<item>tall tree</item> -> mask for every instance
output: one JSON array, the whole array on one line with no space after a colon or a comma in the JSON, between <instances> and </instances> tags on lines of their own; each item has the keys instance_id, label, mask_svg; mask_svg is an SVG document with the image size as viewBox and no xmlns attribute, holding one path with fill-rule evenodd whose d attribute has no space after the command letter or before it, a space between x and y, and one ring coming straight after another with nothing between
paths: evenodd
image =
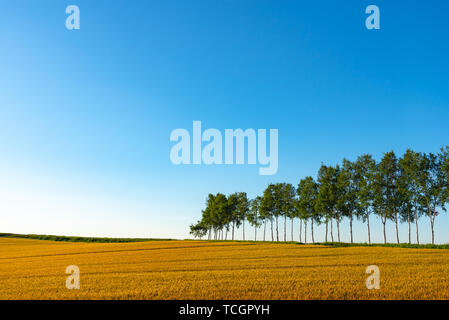
<instances>
[{"instance_id":1,"label":"tall tree","mask_svg":"<svg viewBox=\"0 0 449 320\"><path fill-rule=\"evenodd\" d=\"M208 228L208 240L212 240L212 230L213 226L212 215L214 203L215 196L213 194L209 194L206 201L206 207L202 212L202 221L204 225Z\"/></svg>"},{"instance_id":2,"label":"tall tree","mask_svg":"<svg viewBox=\"0 0 449 320\"><path fill-rule=\"evenodd\" d=\"M261 225L263 219L260 214L260 205L262 197L258 196L256 198L250 201L250 210L247 217L248 221L254 228L254 239L256 242L257 238L257 230Z\"/></svg>"},{"instance_id":3,"label":"tall tree","mask_svg":"<svg viewBox=\"0 0 449 320\"><path fill-rule=\"evenodd\" d=\"M297 190L299 198L298 203L298 209L300 217L304 220L305 226L310 218L311 224L311 231L312 243L316 242L315 241L314 236L314 222L320 222L320 217L317 210L318 185L311 176L305 178L300 180ZM307 235L305 232L305 244L307 241ZM307 230L307 228L304 229Z\"/></svg>"},{"instance_id":4,"label":"tall tree","mask_svg":"<svg viewBox=\"0 0 449 320\"><path fill-rule=\"evenodd\" d=\"M355 179L354 181L356 185L358 203L357 208L358 212L357 214L367 225L367 229L368 243L371 244L370 217L373 199L373 190L374 176L376 168L376 162L370 154L365 154L358 157L354 165L355 175Z\"/></svg>"},{"instance_id":5,"label":"tall tree","mask_svg":"<svg viewBox=\"0 0 449 320\"><path fill-rule=\"evenodd\" d=\"M297 218L299 218L299 223L300 221L299 228L299 242L303 244L302 239L303 219L303 215L301 213L301 208L300 208L302 188L301 183L300 183L296 189L297 197L295 200L295 213Z\"/></svg>"},{"instance_id":6,"label":"tall tree","mask_svg":"<svg viewBox=\"0 0 449 320\"><path fill-rule=\"evenodd\" d=\"M375 212L381 219L383 227L384 243L386 243L386 233L385 226L388 219L394 220L395 224L397 241L399 244L398 221L398 217L400 209L399 195L397 186L398 174L398 168L397 159L395 153L392 151L384 154L384 156L377 166L374 183L374 196L373 207Z\"/></svg>"},{"instance_id":7,"label":"tall tree","mask_svg":"<svg viewBox=\"0 0 449 320\"><path fill-rule=\"evenodd\" d=\"M421 194L419 181L424 169L423 166L423 155L415 152L407 148L407 151L399 161L399 166L400 174L398 186L399 186L399 190L404 200L405 205L403 206L402 215L404 221L407 221L409 232L409 243L411 243L411 223L415 221L416 237L416 241L419 245L419 234L418 221L423 212L422 206L420 200L422 196Z\"/></svg>"},{"instance_id":8,"label":"tall tree","mask_svg":"<svg viewBox=\"0 0 449 320\"><path fill-rule=\"evenodd\" d=\"M444 146L446 147L441 148L441 154L440 152L441 161L441 165L443 184L443 192L445 203L449 203L449 146Z\"/></svg>"},{"instance_id":9,"label":"tall tree","mask_svg":"<svg viewBox=\"0 0 449 320\"><path fill-rule=\"evenodd\" d=\"M221 193L217 193L215 197L213 209L213 214L212 214L215 227L216 231L216 239L224 239L223 230L228 222L230 218L228 208L228 201L227 196Z\"/></svg>"},{"instance_id":10,"label":"tall tree","mask_svg":"<svg viewBox=\"0 0 449 320\"><path fill-rule=\"evenodd\" d=\"M290 218L292 222L296 214L296 208L295 203L296 199L296 193L295 189L292 184L288 183L281 183L277 185L278 189L279 205L279 209L280 215L284 217L284 241L287 241L287 232L286 228L287 224L287 218ZM293 231L293 223L292 225L292 233Z\"/></svg>"},{"instance_id":11,"label":"tall tree","mask_svg":"<svg viewBox=\"0 0 449 320\"><path fill-rule=\"evenodd\" d=\"M241 192L237 193L237 202L236 219L242 226L242 230L243 232L242 237L244 241L245 239L245 229L244 227L246 218L250 209L250 203L245 192Z\"/></svg>"},{"instance_id":12,"label":"tall tree","mask_svg":"<svg viewBox=\"0 0 449 320\"><path fill-rule=\"evenodd\" d=\"M234 240L235 234L235 228L238 228L240 224L240 219L237 209L238 211L239 198L237 193L232 193L234 194L229 195L227 200L226 207L226 213L229 218L230 223L232 226L232 240Z\"/></svg>"},{"instance_id":13,"label":"tall tree","mask_svg":"<svg viewBox=\"0 0 449 320\"><path fill-rule=\"evenodd\" d=\"M442 156L430 153L423 155L423 165L424 169L422 174L420 176L420 186L422 193L421 203L426 209L426 214L429 218L430 223L432 244L434 244L434 225L436 217L439 214L438 207L445 211L446 210L445 205L446 200L445 189L445 177L443 167Z\"/></svg>"},{"instance_id":14,"label":"tall tree","mask_svg":"<svg viewBox=\"0 0 449 320\"><path fill-rule=\"evenodd\" d=\"M274 215L276 223L276 241L280 242L279 241L279 217L282 216L283 196L283 188L281 183L278 183L273 185L274 207L273 215Z\"/></svg>"},{"instance_id":15,"label":"tall tree","mask_svg":"<svg viewBox=\"0 0 449 320\"><path fill-rule=\"evenodd\" d=\"M350 240L353 244L353 219L355 214L357 217L357 208L358 204L359 184L356 183L356 171L355 164L344 158L342 166L337 177L337 190L338 195L337 200L337 208L339 213L340 211L341 216L349 218L350 232Z\"/></svg>"},{"instance_id":16,"label":"tall tree","mask_svg":"<svg viewBox=\"0 0 449 320\"><path fill-rule=\"evenodd\" d=\"M275 210L274 186L273 184L269 184L267 188L264 191L262 199L261 198L260 209L261 215L266 219L270 219L271 231L271 238L273 242L274 240L273 225L273 218Z\"/></svg>"},{"instance_id":17,"label":"tall tree","mask_svg":"<svg viewBox=\"0 0 449 320\"><path fill-rule=\"evenodd\" d=\"M328 226L328 222L331 221L331 236L332 242L334 241L333 236L332 221L335 217L337 219L341 218L336 214L337 200L338 195L337 192L337 188L338 166L334 167L322 165L319 170L318 175L318 182L319 184L317 202L317 208L319 212L323 213L326 225L326 229L325 240L327 243Z\"/></svg>"}]
</instances>

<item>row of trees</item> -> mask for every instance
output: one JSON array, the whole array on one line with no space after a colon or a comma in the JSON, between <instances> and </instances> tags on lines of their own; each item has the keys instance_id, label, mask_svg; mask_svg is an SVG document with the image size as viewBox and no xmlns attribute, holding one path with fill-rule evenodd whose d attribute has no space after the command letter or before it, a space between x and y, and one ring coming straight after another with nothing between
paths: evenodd
<instances>
[{"instance_id":1,"label":"row of trees","mask_svg":"<svg viewBox=\"0 0 449 320\"><path fill-rule=\"evenodd\" d=\"M315 243L314 226L325 224L325 243L329 240L340 242L340 223L345 218L349 220L349 228L351 243L353 242L353 220L358 219L366 223L368 243L371 243L370 215L377 215L382 222L383 238L387 244L386 223L391 220L395 225L397 243L400 243L398 227L399 223L408 223L408 243L412 242L411 226L415 223L416 243L420 243L418 222L424 215L429 219L432 243L434 244L434 230L435 220L440 211L446 211L445 205L449 202L449 147L445 146L439 153L420 153L409 150L399 159L393 151L384 154L383 158L378 162L368 153L357 158L354 162L344 159L341 165L331 166L321 165L316 180L309 176L301 180L296 188L291 183L278 183L268 185L263 194L249 201L245 192L235 193L228 196L221 194L209 194L202 219L190 227L190 232L193 236L201 238L207 235L209 239L228 239L228 232L234 241L234 230L243 225L243 239L245 239L245 220L255 228L255 240L257 236L257 231L263 224L263 240L266 241L267 225L269 222L271 241L279 241L279 219L284 219L283 241L287 241L287 219L291 219L291 240L293 240L293 219L300 219L299 240L307 243L307 228L310 224L311 241ZM334 223L337 229L335 236Z\"/></svg>"}]
</instances>

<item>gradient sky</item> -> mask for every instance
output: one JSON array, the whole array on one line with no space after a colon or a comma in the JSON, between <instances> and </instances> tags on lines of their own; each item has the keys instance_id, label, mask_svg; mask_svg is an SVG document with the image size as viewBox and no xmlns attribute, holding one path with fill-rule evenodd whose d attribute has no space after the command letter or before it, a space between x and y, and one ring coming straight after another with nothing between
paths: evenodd
<instances>
[{"instance_id":1,"label":"gradient sky","mask_svg":"<svg viewBox=\"0 0 449 320\"><path fill-rule=\"evenodd\" d=\"M336 164L345 157L353 160L362 153L372 153L378 160L385 151L395 150L400 155L408 148L433 153L449 143L449 2L443 1L158 1L105 1L101 0L35 1L3 1L0 7L0 232L104 236L187 238L189 224L199 219L208 193L245 191L252 197L261 193L268 183L284 181L296 184L306 175L315 175L321 163ZM258 165L228 166L175 166L170 161L170 132L177 128L191 129L193 120L201 120L204 128L252 128L279 129L279 170L275 176L258 176ZM72 4L78 5L81 12L81 29L70 31L65 28L65 7ZM381 30L367 30L365 8L371 4L379 5L381 15ZM443 213L436 223L436 242L449 242L449 216ZM380 219L373 219L373 241L382 241ZM421 222L422 241L429 241L429 221L424 218ZM355 241L366 241L364 225L357 223ZM342 226L342 240L348 241L348 227L345 222ZM388 239L394 241L393 223L389 223ZM407 227L403 224L400 237L406 241ZM318 227L317 239L322 241L323 227Z\"/></svg>"}]
</instances>

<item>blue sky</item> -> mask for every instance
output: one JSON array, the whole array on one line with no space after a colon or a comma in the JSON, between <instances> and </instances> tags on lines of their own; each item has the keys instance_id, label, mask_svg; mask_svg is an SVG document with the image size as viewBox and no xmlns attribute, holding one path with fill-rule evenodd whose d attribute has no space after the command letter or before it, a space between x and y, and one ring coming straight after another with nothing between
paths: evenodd
<instances>
[{"instance_id":1,"label":"blue sky","mask_svg":"<svg viewBox=\"0 0 449 320\"><path fill-rule=\"evenodd\" d=\"M449 141L447 122L449 118L449 30L447 26L449 3L440 1L75 1L18 1L1 3L0 12L0 232L111 236L187 238L189 224L200 218L207 193L245 191L252 197L262 192L269 182L287 181L296 185L303 176L315 175L321 163L336 164L344 158L354 159L362 153L371 153L377 158L392 149L400 154L410 147L418 151L435 152ZM201 120L204 128L254 128L279 129L279 170L274 176L258 176L258 166L175 166L170 161L170 132L177 128L191 129L193 120ZM81 30L65 29L65 7L72 4L80 6ZM381 30L367 30L365 8L371 4L379 6L381 14ZM436 242L449 242L449 218L444 214L437 218ZM373 240L381 241L381 222L373 218ZM423 240L429 240L429 222L423 218L421 229ZM355 240L365 241L365 227L357 223ZM401 236L405 241L406 225L401 227ZM389 237L393 242L393 226L390 222ZM321 237L323 227L318 227L317 238Z\"/></svg>"}]
</instances>

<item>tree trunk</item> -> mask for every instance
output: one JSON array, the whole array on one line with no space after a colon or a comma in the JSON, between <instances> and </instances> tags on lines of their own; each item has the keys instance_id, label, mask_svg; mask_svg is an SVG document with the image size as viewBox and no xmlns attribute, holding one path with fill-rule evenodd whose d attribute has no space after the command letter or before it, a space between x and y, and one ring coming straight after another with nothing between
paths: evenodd
<instances>
[{"instance_id":1,"label":"tree trunk","mask_svg":"<svg viewBox=\"0 0 449 320\"><path fill-rule=\"evenodd\" d=\"M270 217L271 223L271 231L272 241L274 241L273 225L273 217L272 216Z\"/></svg>"},{"instance_id":2,"label":"tree trunk","mask_svg":"<svg viewBox=\"0 0 449 320\"><path fill-rule=\"evenodd\" d=\"M326 218L326 222L325 235L325 241L327 244L328 240L328 221Z\"/></svg>"},{"instance_id":3,"label":"tree trunk","mask_svg":"<svg viewBox=\"0 0 449 320\"><path fill-rule=\"evenodd\" d=\"M211 228L209 228L208 240L211 240Z\"/></svg>"},{"instance_id":4,"label":"tree trunk","mask_svg":"<svg viewBox=\"0 0 449 320\"><path fill-rule=\"evenodd\" d=\"M385 231L386 217L384 222L383 218L382 220L383 228L384 241L385 245L387 243L386 238L386 229Z\"/></svg>"},{"instance_id":5,"label":"tree trunk","mask_svg":"<svg viewBox=\"0 0 449 320\"><path fill-rule=\"evenodd\" d=\"M397 241L398 245L400 243L398 229L398 220L397 211L395 214L395 225L396 231Z\"/></svg>"},{"instance_id":6,"label":"tree trunk","mask_svg":"<svg viewBox=\"0 0 449 320\"><path fill-rule=\"evenodd\" d=\"M353 217L351 213L350 218L350 233L351 243L353 243Z\"/></svg>"},{"instance_id":7,"label":"tree trunk","mask_svg":"<svg viewBox=\"0 0 449 320\"><path fill-rule=\"evenodd\" d=\"M225 236L225 240L227 240L228 228L228 226L226 226Z\"/></svg>"},{"instance_id":8,"label":"tree trunk","mask_svg":"<svg viewBox=\"0 0 449 320\"><path fill-rule=\"evenodd\" d=\"M245 239L245 220L244 218L242 222L243 236L243 242Z\"/></svg>"},{"instance_id":9,"label":"tree trunk","mask_svg":"<svg viewBox=\"0 0 449 320\"><path fill-rule=\"evenodd\" d=\"M408 243L411 244L411 225L410 214L408 214Z\"/></svg>"},{"instance_id":10,"label":"tree trunk","mask_svg":"<svg viewBox=\"0 0 449 320\"><path fill-rule=\"evenodd\" d=\"M307 243L307 219L305 219L304 222L304 243Z\"/></svg>"},{"instance_id":11,"label":"tree trunk","mask_svg":"<svg viewBox=\"0 0 449 320\"><path fill-rule=\"evenodd\" d=\"M313 217L311 220L311 229L312 241L313 245L315 243L314 240L314 236L313 221Z\"/></svg>"},{"instance_id":12,"label":"tree trunk","mask_svg":"<svg viewBox=\"0 0 449 320\"><path fill-rule=\"evenodd\" d=\"M301 244L302 242L302 219L300 219L300 225L299 240Z\"/></svg>"},{"instance_id":13,"label":"tree trunk","mask_svg":"<svg viewBox=\"0 0 449 320\"><path fill-rule=\"evenodd\" d=\"M292 243L294 239L293 224L293 218L291 218L291 239Z\"/></svg>"},{"instance_id":14,"label":"tree trunk","mask_svg":"<svg viewBox=\"0 0 449 320\"><path fill-rule=\"evenodd\" d=\"M332 217L330 221L331 221L330 235L331 233L331 241L334 242L333 233L333 219Z\"/></svg>"},{"instance_id":15,"label":"tree trunk","mask_svg":"<svg viewBox=\"0 0 449 320\"><path fill-rule=\"evenodd\" d=\"M266 239L266 219L264 219L264 231L263 240L265 243Z\"/></svg>"},{"instance_id":16,"label":"tree trunk","mask_svg":"<svg viewBox=\"0 0 449 320\"><path fill-rule=\"evenodd\" d=\"M340 230L339 225L340 221L339 220L339 216L337 219L337 230L338 238L338 242L341 242L340 237Z\"/></svg>"},{"instance_id":17,"label":"tree trunk","mask_svg":"<svg viewBox=\"0 0 449 320\"><path fill-rule=\"evenodd\" d=\"M431 224L432 232L432 244L435 244L435 232L433 228L433 220L432 222L432 226Z\"/></svg>"},{"instance_id":18,"label":"tree trunk","mask_svg":"<svg viewBox=\"0 0 449 320\"><path fill-rule=\"evenodd\" d=\"M419 244L419 236L418 221L418 216L416 206L415 208L415 220L416 232L416 236L417 244Z\"/></svg>"},{"instance_id":19,"label":"tree trunk","mask_svg":"<svg viewBox=\"0 0 449 320\"><path fill-rule=\"evenodd\" d=\"M233 222L232 229L232 239L234 242L234 236L235 222Z\"/></svg>"},{"instance_id":20,"label":"tree trunk","mask_svg":"<svg viewBox=\"0 0 449 320\"><path fill-rule=\"evenodd\" d=\"M257 241L257 227L255 224L255 240L253 241Z\"/></svg>"},{"instance_id":21,"label":"tree trunk","mask_svg":"<svg viewBox=\"0 0 449 320\"><path fill-rule=\"evenodd\" d=\"M286 227L287 217L288 216L284 215L284 242L286 242Z\"/></svg>"},{"instance_id":22,"label":"tree trunk","mask_svg":"<svg viewBox=\"0 0 449 320\"><path fill-rule=\"evenodd\" d=\"M278 216L275 216L276 222L276 241L279 242L279 235Z\"/></svg>"},{"instance_id":23,"label":"tree trunk","mask_svg":"<svg viewBox=\"0 0 449 320\"><path fill-rule=\"evenodd\" d=\"M430 216L430 222L431 232L432 244L434 244L434 235L433 226L432 219Z\"/></svg>"},{"instance_id":24,"label":"tree trunk","mask_svg":"<svg viewBox=\"0 0 449 320\"><path fill-rule=\"evenodd\" d=\"M431 210L430 217L431 232L432 242L432 246L434 243L434 226L435 216L435 212L434 210L433 214Z\"/></svg>"},{"instance_id":25,"label":"tree trunk","mask_svg":"<svg viewBox=\"0 0 449 320\"><path fill-rule=\"evenodd\" d=\"M368 239L368 243L371 244L370 231L370 227L369 214L367 214L367 223Z\"/></svg>"}]
</instances>

